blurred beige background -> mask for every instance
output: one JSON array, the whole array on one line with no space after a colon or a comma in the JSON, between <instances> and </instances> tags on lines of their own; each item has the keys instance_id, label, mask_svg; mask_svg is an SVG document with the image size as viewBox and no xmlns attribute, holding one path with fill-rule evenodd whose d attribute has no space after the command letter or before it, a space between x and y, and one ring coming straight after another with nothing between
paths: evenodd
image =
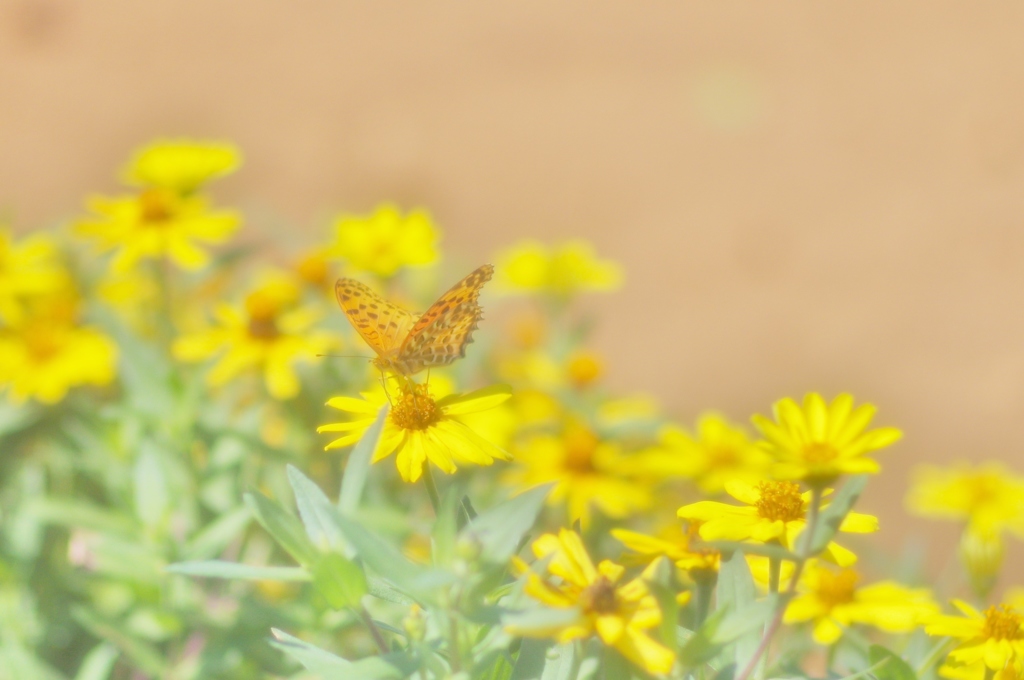
<instances>
[{"instance_id":1,"label":"blurred beige background","mask_svg":"<svg viewBox=\"0 0 1024 680\"><path fill-rule=\"evenodd\" d=\"M904 520L899 505L912 461L1000 457L1024 469L1024 5L1018 2L603 2L430 3L240 0L0 0L0 208L20 230L49 225L76 213L86 192L113 190L115 170L135 145L161 134L227 138L239 143L248 157L243 171L218 187L221 201L245 207L251 235L290 229L319 235L336 210L365 211L383 199L431 207L444 230L447 249L478 261L519 236L587 237L627 267L628 284L622 293L593 301L606 307L598 343L611 358L611 379L616 388L654 392L685 422L712 406L742 420L784 395L845 390L881 406L879 422L904 427L906 440L884 456L887 471L873 486L865 508L884 513L883 535L895 544L921 532L937 536L945 526Z\"/></svg>"}]
</instances>

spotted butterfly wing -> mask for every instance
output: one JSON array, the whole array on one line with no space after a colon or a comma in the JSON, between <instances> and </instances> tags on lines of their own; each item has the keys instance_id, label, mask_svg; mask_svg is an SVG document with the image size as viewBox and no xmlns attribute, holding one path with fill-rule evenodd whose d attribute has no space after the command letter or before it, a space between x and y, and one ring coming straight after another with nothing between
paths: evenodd
<instances>
[{"instance_id":1,"label":"spotted butterfly wing","mask_svg":"<svg viewBox=\"0 0 1024 680\"><path fill-rule=\"evenodd\" d=\"M378 360L385 359L396 351L407 337L416 320L415 315L385 300L363 283L352 279L344 278L336 281L335 292L339 305L355 329L363 339L378 355Z\"/></svg>"},{"instance_id":2,"label":"spotted butterfly wing","mask_svg":"<svg viewBox=\"0 0 1024 680\"><path fill-rule=\"evenodd\" d=\"M411 375L425 368L447 365L464 356L466 347L472 340L472 334L482 317L482 308L478 303L480 292L484 284L493 277L493 265L486 264L476 269L439 298L416 322L402 343L395 360L396 367L406 375Z\"/></svg>"}]
</instances>

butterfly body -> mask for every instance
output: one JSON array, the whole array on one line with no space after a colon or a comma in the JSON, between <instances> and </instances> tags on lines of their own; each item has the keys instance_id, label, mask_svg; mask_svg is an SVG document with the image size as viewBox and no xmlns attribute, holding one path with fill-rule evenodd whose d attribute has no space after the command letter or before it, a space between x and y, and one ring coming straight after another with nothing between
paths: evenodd
<instances>
[{"instance_id":1,"label":"butterfly body","mask_svg":"<svg viewBox=\"0 0 1024 680\"><path fill-rule=\"evenodd\" d=\"M443 295L421 315L414 314L385 300L364 284L353 279L338 279L335 288L338 303L355 329L377 355L373 362L378 369L408 377L430 367L445 366L462 357L482 316L482 309L478 303L481 288L493 275L493 265L483 265L464 278Z\"/></svg>"}]
</instances>

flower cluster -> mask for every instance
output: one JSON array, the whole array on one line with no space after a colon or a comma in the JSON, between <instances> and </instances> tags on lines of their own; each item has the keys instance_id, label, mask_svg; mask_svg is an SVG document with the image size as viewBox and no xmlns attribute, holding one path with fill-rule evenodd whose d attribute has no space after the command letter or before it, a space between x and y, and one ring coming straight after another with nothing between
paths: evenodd
<instances>
[{"instance_id":1,"label":"flower cluster","mask_svg":"<svg viewBox=\"0 0 1024 680\"><path fill-rule=\"evenodd\" d=\"M427 210L386 204L334 218L321 241L290 250L292 244L232 242L243 216L212 197L218 181L240 169L242 153L229 143L171 138L137 149L120 175L123 193L91 199L67 232L0 235L0 515L0 678L207 678L298 677L299 667L324 677L593 678L940 677L1007 680L1024 677L1024 595L1009 589L998 599L1008 536L1024 537L1024 478L998 462L917 469L906 503L911 513L957 523L964 579L943 588L925 586L936 574L874 555L868 540L884 523L853 508L901 430L876 424L876 408L847 394L781 399L746 425L719 411L696 413L692 426L671 418L650 395L616 393L604 378L611 359L595 349L581 297L622 288L623 270L585 241L515 243L468 273L442 261L441 229ZM518 300L501 314L489 314L513 294Z\"/></svg>"}]
</instances>

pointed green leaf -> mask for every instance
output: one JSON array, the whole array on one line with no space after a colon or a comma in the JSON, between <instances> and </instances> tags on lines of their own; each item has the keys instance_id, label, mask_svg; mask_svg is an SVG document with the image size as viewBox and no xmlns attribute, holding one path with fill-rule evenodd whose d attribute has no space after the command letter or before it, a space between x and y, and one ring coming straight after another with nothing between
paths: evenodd
<instances>
[{"instance_id":1,"label":"pointed green leaf","mask_svg":"<svg viewBox=\"0 0 1024 680\"><path fill-rule=\"evenodd\" d=\"M333 608L357 607L360 603L360 599L368 592L367 580L359 565L337 553L325 553L311 567L314 585Z\"/></svg>"},{"instance_id":2,"label":"pointed green leaf","mask_svg":"<svg viewBox=\"0 0 1024 680\"><path fill-rule=\"evenodd\" d=\"M353 448L350 454L344 471L338 505L342 514L348 516L353 515L358 508L364 487L368 476L372 458L385 424L388 408L384 406L380 410L374 423L369 427L360 440Z\"/></svg>"},{"instance_id":3,"label":"pointed green leaf","mask_svg":"<svg viewBox=\"0 0 1024 680\"><path fill-rule=\"evenodd\" d=\"M517 549L522 538L533 526L553 485L547 484L530 490L481 513L463 529L462 534L474 536L482 546L481 558L495 564L506 564Z\"/></svg>"},{"instance_id":4,"label":"pointed green leaf","mask_svg":"<svg viewBox=\"0 0 1024 680\"><path fill-rule=\"evenodd\" d=\"M306 569L301 567L253 566L217 560L182 562L169 565L164 569L169 572L183 575L212 578L248 580L301 581L309 581L312 577Z\"/></svg>"},{"instance_id":5,"label":"pointed green leaf","mask_svg":"<svg viewBox=\"0 0 1024 680\"><path fill-rule=\"evenodd\" d=\"M336 521L337 510L317 485L292 465L288 465L286 472L294 493L297 507L307 534L311 542L322 551L332 550L349 557L354 556L354 550L346 541Z\"/></svg>"},{"instance_id":6,"label":"pointed green leaf","mask_svg":"<svg viewBox=\"0 0 1024 680\"><path fill-rule=\"evenodd\" d=\"M355 548L360 559L379 576L391 582L403 592L417 600L433 600L439 588L451 583L456 579L452 574L424 567L411 562L394 547L353 520L345 517L339 517L338 522L346 538Z\"/></svg>"},{"instance_id":7,"label":"pointed green leaf","mask_svg":"<svg viewBox=\"0 0 1024 680\"><path fill-rule=\"evenodd\" d=\"M873 665L882 663L874 671L874 676L879 680L917 680L917 675L911 666L895 653L880 645L875 644L869 648L869 659Z\"/></svg>"},{"instance_id":8,"label":"pointed green leaf","mask_svg":"<svg viewBox=\"0 0 1024 680\"><path fill-rule=\"evenodd\" d=\"M520 648L514 667L511 680L538 680L545 669L547 650L554 644L547 640L540 639L524 638L521 643Z\"/></svg>"},{"instance_id":9,"label":"pointed green leaf","mask_svg":"<svg viewBox=\"0 0 1024 680\"><path fill-rule=\"evenodd\" d=\"M117 648L108 642L104 642L93 648L83 660L73 680L109 680L113 667L119 656Z\"/></svg>"},{"instance_id":10,"label":"pointed green leaf","mask_svg":"<svg viewBox=\"0 0 1024 680\"><path fill-rule=\"evenodd\" d=\"M278 504L259 493L247 493L244 497L245 502L252 511L257 520L278 543L285 550L301 565L309 565L316 559L317 553L310 542L300 521L295 517L287 512Z\"/></svg>"},{"instance_id":11,"label":"pointed green leaf","mask_svg":"<svg viewBox=\"0 0 1024 680\"><path fill-rule=\"evenodd\" d=\"M301 664L308 670L321 676L326 680L354 678L361 680L400 680L407 677L416 669L416 665L407 655L400 653L368 658L355 662L351 662L276 629L270 629L275 639L270 644L286 653Z\"/></svg>"},{"instance_id":12,"label":"pointed green leaf","mask_svg":"<svg viewBox=\"0 0 1024 680\"><path fill-rule=\"evenodd\" d=\"M207 526L190 540L183 550L182 556L189 560L200 560L214 557L219 554L242 533L252 520L252 515L247 507L239 507L234 510L222 516Z\"/></svg>"},{"instance_id":13,"label":"pointed green leaf","mask_svg":"<svg viewBox=\"0 0 1024 680\"><path fill-rule=\"evenodd\" d=\"M747 612L755 600L757 593L756 587L745 556L739 552L735 552L727 559L721 562L717 587L717 606L722 608L733 614ZM745 668L758 646L761 638L758 628L752 628L736 638L734 655L737 668Z\"/></svg>"},{"instance_id":14,"label":"pointed green leaf","mask_svg":"<svg viewBox=\"0 0 1024 680\"><path fill-rule=\"evenodd\" d=\"M825 499L830 503L821 513L811 543L810 555L816 555L825 549L828 544L834 537L845 518L850 512L866 486L868 481L868 475L858 475L847 479L842 488L832 499Z\"/></svg>"}]
</instances>

